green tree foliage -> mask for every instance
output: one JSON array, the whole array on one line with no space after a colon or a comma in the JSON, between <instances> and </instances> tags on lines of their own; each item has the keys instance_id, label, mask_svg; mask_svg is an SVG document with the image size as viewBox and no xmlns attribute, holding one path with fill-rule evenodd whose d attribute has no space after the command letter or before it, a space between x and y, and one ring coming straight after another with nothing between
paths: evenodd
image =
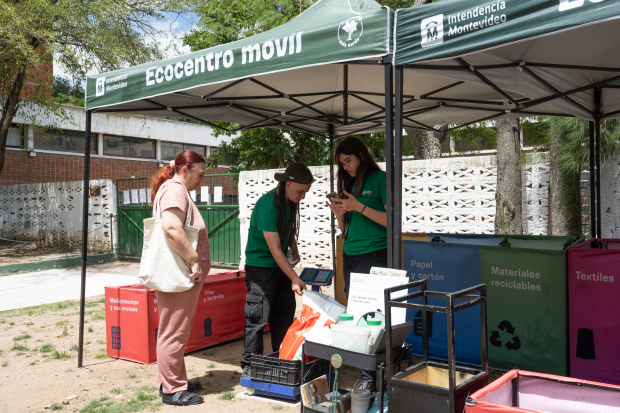
<instances>
[{"instance_id":1,"label":"green tree foliage","mask_svg":"<svg viewBox=\"0 0 620 413\"><path fill-rule=\"evenodd\" d=\"M85 102L85 92L83 87L83 83L79 80L72 82L69 78L60 76L54 76L53 90L52 95L55 102L62 104L71 104L71 105L83 107Z\"/></svg>"},{"instance_id":2,"label":"green tree foliage","mask_svg":"<svg viewBox=\"0 0 620 413\"><path fill-rule=\"evenodd\" d=\"M164 20L164 13L178 13L191 10L196 5L186 0L30 0L26 1L4 1L0 3L0 105L2 113L0 119L0 172L4 164L6 143L9 128L17 114L28 123L37 125L39 119L52 118L58 123L72 120L57 99L50 99L52 94L49 85L52 74L51 62L54 57L65 70L77 79L84 79L87 73L94 71L104 72L163 58L157 39L164 33L155 27L157 20Z\"/></svg>"},{"instance_id":3,"label":"green tree foliage","mask_svg":"<svg viewBox=\"0 0 620 413\"><path fill-rule=\"evenodd\" d=\"M329 141L327 137L313 136L303 132L291 131L285 131L267 128L256 128L242 131L237 134L214 130L215 137L228 136L233 137L230 143L222 142L217 152L207 157L210 168L222 163L231 164L230 173L249 170L272 169L285 168L289 163L297 161L302 162L309 166L329 165ZM368 146L376 161L385 162L385 133L371 133L371 134L356 135ZM237 125L219 124L229 128ZM334 144L336 147L340 139L336 139Z\"/></svg>"},{"instance_id":4,"label":"green tree foliage","mask_svg":"<svg viewBox=\"0 0 620 413\"><path fill-rule=\"evenodd\" d=\"M301 0L295 1L285 0L276 2L261 0L220 0L206 2L196 9L196 13L200 16L200 20L196 28L183 38L184 44L190 46L193 51L200 50L249 37L276 27L291 20L314 4L317 0Z\"/></svg>"}]
</instances>

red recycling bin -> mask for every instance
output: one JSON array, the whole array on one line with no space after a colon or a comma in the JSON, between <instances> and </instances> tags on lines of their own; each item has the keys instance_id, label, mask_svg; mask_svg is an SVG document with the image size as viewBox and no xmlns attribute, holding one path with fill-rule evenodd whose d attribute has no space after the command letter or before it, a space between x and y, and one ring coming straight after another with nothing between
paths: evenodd
<instances>
[{"instance_id":1,"label":"red recycling bin","mask_svg":"<svg viewBox=\"0 0 620 413\"><path fill-rule=\"evenodd\" d=\"M620 386L611 385L566 377L518 370L512 370L490 384L471 395L466 401L465 413L532 413L536 412L555 413L615 413L620 412Z\"/></svg>"},{"instance_id":2,"label":"red recycling bin","mask_svg":"<svg viewBox=\"0 0 620 413\"><path fill-rule=\"evenodd\" d=\"M106 302L106 322L107 356L149 364L156 362L156 347L159 318L157 303L154 290L138 284L106 288L105 298ZM197 312L185 353L243 337L245 320L244 309L246 296L245 271L231 271L209 274L203 286L197 306Z\"/></svg>"}]
</instances>

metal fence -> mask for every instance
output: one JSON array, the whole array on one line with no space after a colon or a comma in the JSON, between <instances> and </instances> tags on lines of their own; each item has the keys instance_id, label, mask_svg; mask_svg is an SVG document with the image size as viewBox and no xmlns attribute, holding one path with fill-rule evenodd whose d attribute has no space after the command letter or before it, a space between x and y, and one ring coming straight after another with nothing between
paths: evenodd
<instances>
[{"instance_id":1,"label":"metal fence","mask_svg":"<svg viewBox=\"0 0 620 413\"><path fill-rule=\"evenodd\" d=\"M211 249L212 266L237 268L239 263L241 252L238 195L238 174L206 174L199 190L190 192L207 226ZM143 239L143 220L152 217L152 205L149 205L151 195L149 178L117 179L117 195L118 205L117 209L118 237L118 258L123 259L140 259L142 251Z\"/></svg>"}]
</instances>

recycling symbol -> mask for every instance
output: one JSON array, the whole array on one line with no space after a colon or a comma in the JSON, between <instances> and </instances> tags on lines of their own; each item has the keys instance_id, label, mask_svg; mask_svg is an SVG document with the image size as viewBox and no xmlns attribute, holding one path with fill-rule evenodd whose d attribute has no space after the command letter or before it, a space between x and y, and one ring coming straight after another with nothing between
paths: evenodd
<instances>
[{"instance_id":1,"label":"recycling symbol","mask_svg":"<svg viewBox=\"0 0 620 413\"><path fill-rule=\"evenodd\" d=\"M504 320L499 323L498 328L499 330L492 331L491 335L490 340L491 345L498 347L502 347L502 343L500 337L500 330L513 336L512 337L511 340L505 343L505 347L510 351L513 350L517 350L521 347L521 343L519 337L514 335L515 329L508 320Z\"/></svg>"}]
</instances>

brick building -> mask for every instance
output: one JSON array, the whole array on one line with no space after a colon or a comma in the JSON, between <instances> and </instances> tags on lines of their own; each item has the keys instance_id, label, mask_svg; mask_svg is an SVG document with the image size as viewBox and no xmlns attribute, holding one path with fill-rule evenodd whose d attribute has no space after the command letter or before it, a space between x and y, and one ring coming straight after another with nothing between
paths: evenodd
<instances>
[{"instance_id":1,"label":"brick building","mask_svg":"<svg viewBox=\"0 0 620 413\"><path fill-rule=\"evenodd\" d=\"M149 117L94 113L92 117L91 160L90 179L101 179L144 178L149 177L185 149L192 149L204 155L208 155L216 151L221 142L231 138L225 137L214 137L210 126ZM43 131L16 118L15 123L8 136L6 160L0 176L0 185L70 181L83 180L84 166L85 131L85 112L83 108L67 107L75 123L66 122L58 129ZM227 173L227 165L222 165L209 171L209 173Z\"/></svg>"}]
</instances>

